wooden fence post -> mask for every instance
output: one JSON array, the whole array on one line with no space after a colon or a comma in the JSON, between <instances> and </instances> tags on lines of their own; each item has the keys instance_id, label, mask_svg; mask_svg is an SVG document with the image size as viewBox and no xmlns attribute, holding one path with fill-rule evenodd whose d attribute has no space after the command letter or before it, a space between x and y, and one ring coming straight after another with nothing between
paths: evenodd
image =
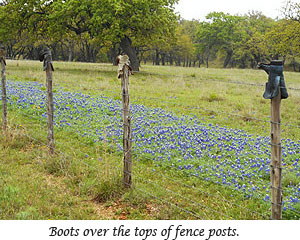
<instances>
[{"instance_id":1,"label":"wooden fence post","mask_svg":"<svg viewBox=\"0 0 300 240\"><path fill-rule=\"evenodd\" d=\"M123 113L123 130L124 128L123 137L123 151L124 155L123 159L124 163L124 170L123 177L124 185L127 187L131 187L132 181L132 160L131 155L132 135L131 122L130 115L129 94L129 67L125 64L123 67L123 73L121 78L122 82L122 91Z\"/></svg>"},{"instance_id":2,"label":"wooden fence post","mask_svg":"<svg viewBox=\"0 0 300 240\"><path fill-rule=\"evenodd\" d=\"M3 110L2 119L2 125L3 131L6 131L7 129L7 104L6 87L6 76L5 72L6 68L6 63L5 59L6 53L4 48L2 47L0 51L1 67L1 76L2 94L2 106Z\"/></svg>"},{"instance_id":3,"label":"wooden fence post","mask_svg":"<svg viewBox=\"0 0 300 240\"><path fill-rule=\"evenodd\" d=\"M47 126L48 132L47 136L50 154L54 154L54 133L53 122L54 110L53 97L52 80L53 82L52 74L52 70L50 66L49 67L50 63L48 63L48 66L46 71L47 87Z\"/></svg>"},{"instance_id":4,"label":"wooden fence post","mask_svg":"<svg viewBox=\"0 0 300 240\"><path fill-rule=\"evenodd\" d=\"M271 100L271 190L272 208L272 212L271 217L275 220L282 220L282 186L281 182L282 174L282 161L281 156L282 152L281 139L281 127L280 123L281 123L280 113L281 93L279 87L279 92L277 96Z\"/></svg>"},{"instance_id":5,"label":"wooden fence post","mask_svg":"<svg viewBox=\"0 0 300 240\"><path fill-rule=\"evenodd\" d=\"M52 57L51 52L49 48L46 48L45 50L40 53L40 61L44 62L43 66L43 70L46 71L46 77L47 97L47 141L49 149L50 154L54 154L54 129L53 125L54 109L53 97L52 80L53 82L52 72L54 69L52 63Z\"/></svg>"}]
</instances>

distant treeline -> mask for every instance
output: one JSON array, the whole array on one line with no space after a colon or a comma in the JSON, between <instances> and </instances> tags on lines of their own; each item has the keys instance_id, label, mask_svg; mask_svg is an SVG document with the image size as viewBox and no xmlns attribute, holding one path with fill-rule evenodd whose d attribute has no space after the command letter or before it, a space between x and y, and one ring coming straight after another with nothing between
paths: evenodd
<instances>
[{"instance_id":1,"label":"distant treeline","mask_svg":"<svg viewBox=\"0 0 300 240\"><path fill-rule=\"evenodd\" d=\"M300 71L299 59L300 55L300 4L289 0L282 8L283 19L277 20L269 18L258 12L250 12L246 15L242 16L226 14L222 12L212 12L206 16L206 21L194 20L190 21L181 19L174 13L174 5L177 0L70 0L0 0L0 43L6 47L8 57L14 59L38 59L38 54L44 46L50 47L52 51L54 60L92 62L111 62L115 64L116 57L121 51L125 51L130 57L134 70L138 70L141 63L151 62L155 65L173 65L189 67L198 67L202 65L209 67L211 62L222 62L223 67L255 68L258 62L267 61L271 59L283 59L295 71Z\"/></svg>"}]
</instances>

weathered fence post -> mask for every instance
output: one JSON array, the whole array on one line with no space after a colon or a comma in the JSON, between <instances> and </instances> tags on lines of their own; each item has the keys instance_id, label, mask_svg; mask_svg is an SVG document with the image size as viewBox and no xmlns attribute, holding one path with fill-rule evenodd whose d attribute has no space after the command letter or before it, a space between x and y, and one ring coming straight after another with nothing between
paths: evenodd
<instances>
[{"instance_id":1,"label":"weathered fence post","mask_svg":"<svg viewBox=\"0 0 300 240\"><path fill-rule=\"evenodd\" d=\"M127 187L131 187L132 179L132 157L131 153L132 137L131 120L130 115L129 94L129 66L125 64L123 67L123 72L121 76L122 84L122 91L123 113L123 130L124 128L123 137L123 149L124 155L123 159L124 163L124 173L123 177L124 185Z\"/></svg>"},{"instance_id":2,"label":"weathered fence post","mask_svg":"<svg viewBox=\"0 0 300 240\"><path fill-rule=\"evenodd\" d=\"M5 72L6 68L6 62L5 60L6 56L6 52L4 47L1 47L0 51L1 69L1 76L2 94L2 106L3 110L2 119L2 125L3 131L6 131L7 129L7 104L6 87L6 76Z\"/></svg>"},{"instance_id":3,"label":"weathered fence post","mask_svg":"<svg viewBox=\"0 0 300 240\"><path fill-rule=\"evenodd\" d=\"M270 170L271 184L271 202L272 206L271 213L271 219L278 220L282 220L282 157L281 134L281 124L280 109L281 99L285 99L289 97L287 91L285 84L283 73L283 61L278 60L274 60L269 64L259 63L258 68L265 70L269 76L268 81L266 85L266 89L263 96L266 99L271 99L271 161Z\"/></svg>"},{"instance_id":4,"label":"weathered fence post","mask_svg":"<svg viewBox=\"0 0 300 240\"><path fill-rule=\"evenodd\" d=\"M280 106L281 102L280 87L279 90L279 94L275 98L271 99L271 169L271 186L272 216L271 214L272 219L277 220L282 219L282 186L281 182L282 174L282 165L281 154L282 150L281 143L281 128L280 121L281 123L280 114Z\"/></svg>"},{"instance_id":5,"label":"weathered fence post","mask_svg":"<svg viewBox=\"0 0 300 240\"><path fill-rule=\"evenodd\" d=\"M49 48L46 48L40 55L40 61L44 62L43 70L46 71L46 77L47 97L47 141L49 149L50 154L54 154L54 132L53 121L54 113L53 94L52 83L53 79L52 77L52 73L54 70L52 63L52 57L51 52Z\"/></svg>"}]
</instances>

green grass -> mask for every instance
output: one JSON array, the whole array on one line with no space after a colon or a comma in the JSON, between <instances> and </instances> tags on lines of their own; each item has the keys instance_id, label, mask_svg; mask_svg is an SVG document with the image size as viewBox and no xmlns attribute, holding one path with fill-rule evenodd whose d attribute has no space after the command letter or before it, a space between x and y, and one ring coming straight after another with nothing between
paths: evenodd
<instances>
[{"instance_id":1,"label":"green grass","mask_svg":"<svg viewBox=\"0 0 300 240\"><path fill-rule=\"evenodd\" d=\"M160 169L153 172L154 164L146 159L140 159L139 164L133 164L133 189L125 189L122 183L122 155L116 152L114 146L104 144L98 145L71 132L61 129L55 129L56 153L53 157L49 155L46 145L46 124L10 109L8 116L10 129L7 134L0 133L0 187L0 219L194 219L198 218L209 219L266 219L270 214L270 206L261 201L247 199L243 194L235 193L221 186L204 182L200 179L188 177L169 170ZM213 80L264 84L267 80L267 75L262 71L253 70L162 67L142 66L140 73L136 73L130 79L131 102L136 102L148 106L166 108L179 114L191 114L206 118L210 123L243 129L251 133L268 136L270 127L268 122L255 121L253 118L268 120L270 113L270 101L262 99L263 87L239 85L219 82ZM54 88L62 87L70 91L80 91L91 94L102 94L120 100L120 82L116 77L116 68L108 64L74 63L54 62ZM45 82L45 74L42 70L42 64L34 61L7 61L7 78L12 80ZM290 98L282 102L282 122L300 126L299 108L300 92L290 91ZM298 140L300 128L282 126L282 136ZM297 88L299 73L285 72L287 86ZM284 178L284 184L297 180L287 174ZM134 156L133 162L139 159ZM230 113L243 116L228 115Z\"/></svg>"},{"instance_id":2,"label":"green grass","mask_svg":"<svg viewBox=\"0 0 300 240\"><path fill-rule=\"evenodd\" d=\"M234 128L238 127L255 134L269 135L269 123L255 120L252 118L261 119L268 121L270 114L270 100L266 100L262 97L264 90L264 86L252 86L219 82L217 81L255 83L264 85L267 80L267 75L264 71L247 69L214 69L173 67L167 66L163 67L146 65L141 67L141 71L130 78L130 86L131 102L136 102L149 106L167 108L174 112L197 115L203 117L214 115L214 119L209 120L213 123L224 125ZM75 91L79 90L91 94L103 94L116 99L120 99L120 82L116 77L116 67L109 64L54 62L54 85L62 87L66 90ZM33 61L8 61L7 72L7 79L45 82L45 74L42 70L42 63ZM300 125L299 105L300 101L300 91L289 90L290 98L281 102L282 124ZM298 80L300 73L285 72L286 85L290 88L299 88ZM300 133L300 129L288 126L283 126L282 138L297 138ZM192 110L189 106L197 107ZM245 116L240 117L235 115Z\"/></svg>"}]
</instances>

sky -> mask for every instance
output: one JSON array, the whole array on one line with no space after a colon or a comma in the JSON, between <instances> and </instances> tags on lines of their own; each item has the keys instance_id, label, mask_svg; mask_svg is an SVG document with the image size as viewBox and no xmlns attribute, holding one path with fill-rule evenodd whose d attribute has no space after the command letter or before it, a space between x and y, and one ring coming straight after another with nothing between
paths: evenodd
<instances>
[{"instance_id":1,"label":"sky","mask_svg":"<svg viewBox=\"0 0 300 240\"><path fill-rule=\"evenodd\" d=\"M179 0L179 3L175 7L175 12L179 12L181 17L187 20L197 19L201 20L205 20L205 16L209 13L213 11L228 13L233 14L231 15L237 14L242 15L247 14L250 10L261 11L265 15L274 19L277 17L281 18L282 16L279 10L286 4L286 0L233 0ZM297 0L293 2L298 2Z\"/></svg>"}]
</instances>

